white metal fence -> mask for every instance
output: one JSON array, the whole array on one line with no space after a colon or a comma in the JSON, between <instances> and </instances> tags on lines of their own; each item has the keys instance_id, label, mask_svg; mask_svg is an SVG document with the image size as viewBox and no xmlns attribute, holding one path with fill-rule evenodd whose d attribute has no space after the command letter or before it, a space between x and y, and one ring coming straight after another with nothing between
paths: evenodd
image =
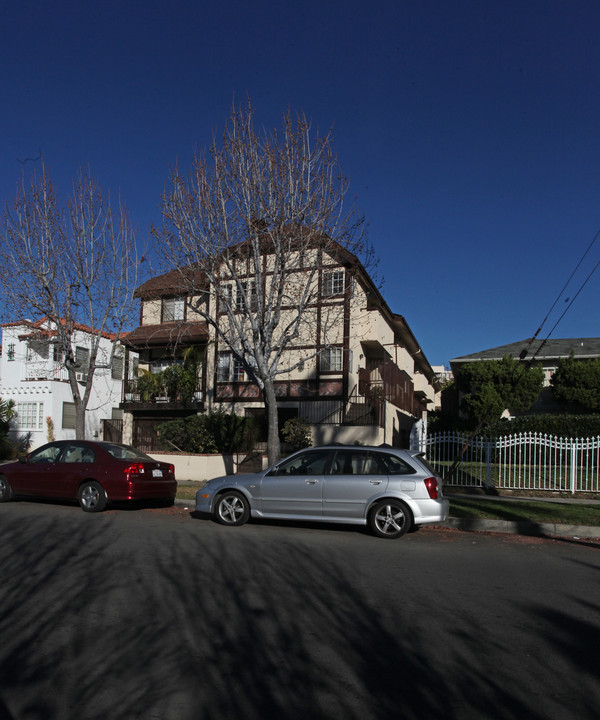
<instances>
[{"instance_id":1,"label":"white metal fence","mask_svg":"<svg viewBox=\"0 0 600 720\"><path fill-rule=\"evenodd\" d=\"M472 440L448 481L452 485L540 491L600 492L600 437L582 438L560 438L539 433L522 433L496 438L477 437ZM457 433L435 433L423 438L421 450L442 476L446 475L461 452L469 435Z\"/></svg>"}]
</instances>

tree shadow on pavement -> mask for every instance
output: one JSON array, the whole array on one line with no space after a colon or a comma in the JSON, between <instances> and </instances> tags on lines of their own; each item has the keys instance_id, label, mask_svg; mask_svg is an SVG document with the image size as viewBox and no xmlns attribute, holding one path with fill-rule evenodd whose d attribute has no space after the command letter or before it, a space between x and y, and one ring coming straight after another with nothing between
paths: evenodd
<instances>
[{"instance_id":1,"label":"tree shadow on pavement","mask_svg":"<svg viewBox=\"0 0 600 720\"><path fill-rule=\"evenodd\" d=\"M191 523L178 525L150 515L85 515L75 508L61 508L58 514L38 510L1 514L0 553L2 572L0 635L0 695L15 718L31 720L131 720L135 719L212 720L219 718L331 718L354 720L374 718L511 718L523 716L535 720L547 717L523 697L477 666L476 653L461 655L455 646L448 644L448 657L436 650L427 623L428 614L439 611L441 598L423 597L416 588L406 588L406 597L396 598L388 591L387 574L403 570L383 562L376 572L381 587L365 587L353 564L352 547L354 542L372 542L376 560L380 539L347 535L345 544L320 546L311 534L273 543L272 534ZM457 618L446 636L449 644L473 631L472 617Z\"/></svg>"}]
</instances>

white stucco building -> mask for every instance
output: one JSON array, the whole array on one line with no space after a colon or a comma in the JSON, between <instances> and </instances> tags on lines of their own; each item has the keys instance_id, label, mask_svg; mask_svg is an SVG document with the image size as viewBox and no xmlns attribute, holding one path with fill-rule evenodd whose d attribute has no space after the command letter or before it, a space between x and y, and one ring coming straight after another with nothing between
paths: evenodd
<instances>
[{"instance_id":1,"label":"white stucco building","mask_svg":"<svg viewBox=\"0 0 600 720\"><path fill-rule=\"evenodd\" d=\"M48 441L51 436L58 440L75 438L75 406L62 351L56 341L56 331L46 318L36 322L25 320L2 325L2 340L0 362L0 398L14 401L17 417L13 434L14 438L31 433L30 450ZM101 338L97 364L107 366L95 370L86 416L86 439L102 438L101 420L121 417L120 405L125 367L125 350L119 345L116 349L112 364L108 363L115 336L105 332ZM88 381L87 371L89 362L91 330L83 326L76 326L73 338L73 353L80 365L77 376L82 388Z\"/></svg>"}]
</instances>

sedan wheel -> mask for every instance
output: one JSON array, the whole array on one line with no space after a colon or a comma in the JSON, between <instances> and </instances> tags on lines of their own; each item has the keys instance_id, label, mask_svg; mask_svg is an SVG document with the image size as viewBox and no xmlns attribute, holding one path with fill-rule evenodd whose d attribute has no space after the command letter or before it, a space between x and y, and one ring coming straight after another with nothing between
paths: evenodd
<instances>
[{"instance_id":1,"label":"sedan wheel","mask_svg":"<svg viewBox=\"0 0 600 720\"><path fill-rule=\"evenodd\" d=\"M243 494L233 491L228 491L219 497L215 509L217 521L224 525L237 526L244 524L248 519L250 514L250 510L248 502Z\"/></svg>"},{"instance_id":2,"label":"sedan wheel","mask_svg":"<svg viewBox=\"0 0 600 720\"><path fill-rule=\"evenodd\" d=\"M10 485L8 481L5 476L0 476L0 502L5 502L11 499L12 495L12 490Z\"/></svg>"},{"instance_id":3,"label":"sedan wheel","mask_svg":"<svg viewBox=\"0 0 600 720\"><path fill-rule=\"evenodd\" d=\"M372 510L369 516L369 525L374 534L380 537L390 539L402 537L408 531L412 524L412 518L411 513L407 506L400 501L390 499L378 502Z\"/></svg>"},{"instance_id":4,"label":"sedan wheel","mask_svg":"<svg viewBox=\"0 0 600 720\"><path fill-rule=\"evenodd\" d=\"M78 494L78 500L82 509L86 512L99 512L103 510L107 503L107 498L106 493L100 484L94 481L87 481L81 485Z\"/></svg>"}]
</instances>

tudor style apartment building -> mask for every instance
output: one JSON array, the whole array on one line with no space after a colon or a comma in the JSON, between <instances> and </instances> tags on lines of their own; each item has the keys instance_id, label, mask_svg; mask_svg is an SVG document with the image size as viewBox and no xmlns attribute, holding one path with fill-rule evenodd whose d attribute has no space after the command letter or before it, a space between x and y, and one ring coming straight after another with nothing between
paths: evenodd
<instances>
[{"instance_id":1,"label":"tudor style apartment building","mask_svg":"<svg viewBox=\"0 0 600 720\"><path fill-rule=\"evenodd\" d=\"M293 416L306 419L312 427L314 444L333 442L379 444L407 447L413 423L426 417L427 409L433 409L438 380L404 317L391 311L368 273L355 256L345 252L327 252L313 280L315 291L306 310L301 334L284 354L279 368L291 368L277 377L276 386L280 425ZM123 441L152 451L155 426L165 420L218 410L261 418L266 413L260 390L248 377L243 366L195 309L180 271L171 271L143 283L135 293L141 302L140 325L126 336L125 343L140 356L136 379L125 381L123 401ZM259 299L250 264L245 279L220 288L220 292L226 291L233 307L256 309ZM185 392L178 393L176 383L171 391L152 387L152 376L165 372L185 380ZM207 286L200 302L217 303L219 295ZM233 319L215 308L226 332ZM302 261L298 261L298 288L302 288ZM190 384L189 369L193 371L193 388ZM181 374L172 371L177 366Z\"/></svg>"}]
</instances>

